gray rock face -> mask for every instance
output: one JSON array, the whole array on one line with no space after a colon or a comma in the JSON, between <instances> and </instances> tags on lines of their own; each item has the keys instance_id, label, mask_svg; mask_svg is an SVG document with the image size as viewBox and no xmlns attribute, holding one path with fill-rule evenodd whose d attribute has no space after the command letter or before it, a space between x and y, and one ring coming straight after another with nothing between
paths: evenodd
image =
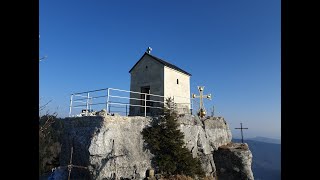
<instances>
[{"instance_id":1,"label":"gray rock face","mask_svg":"<svg viewBox=\"0 0 320 180\"><path fill-rule=\"evenodd\" d=\"M231 142L232 137L231 132L226 122L223 118L219 117L213 117L201 120L196 116L194 117L189 115L178 118L178 122L180 123L180 129L184 134L184 141L186 142L186 146L192 153L194 157L199 157L203 168L206 173L206 176L214 175L216 170L215 165L213 158L213 154L214 150L217 150L219 146L224 145Z\"/></svg>"},{"instance_id":2,"label":"gray rock face","mask_svg":"<svg viewBox=\"0 0 320 180\"><path fill-rule=\"evenodd\" d=\"M151 168L151 160L153 156L148 150L144 148L144 144L141 133L143 129L151 123L151 118L140 117L136 116L129 117L117 116L107 116L92 116L72 118L66 118L60 159L61 167L69 164L71 149L73 146L73 157L72 164L80 166L88 167L88 170L74 167L72 170L72 176L77 179L119 179L123 178L136 179L142 179L146 177L146 171ZM202 120L196 117L190 115L179 117L180 129L185 135L184 139L187 147L192 153L194 157L199 157L207 176L214 175L216 171L216 167L213 154L220 146L225 145L231 142L231 132L225 120L220 117L209 118Z\"/></svg>"},{"instance_id":3,"label":"gray rock face","mask_svg":"<svg viewBox=\"0 0 320 180\"><path fill-rule=\"evenodd\" d=\"M238 143L231 143L227 145L219 147L218 151L215 152L214 156L215 164L217 168L217 174L219 179L224 180L235 180L239 179L244 180L252 180L254 179L253 174L251 168L252 158L252 154L248 147L248 146L245 142L244 144Z\"/></svg>"},{"instance_id":4,"label":"gray rock face","mask_svg":"<svg viewBox=\"0 0 320 180\"><path fill-rule=\"evenodd\" d=\"M66 132L65 143L61 157L63 160L63 164L68 164L70 157L70 147L73 141L74 150L73 157L73 163L74 165L88 166L90 175L86 174L82 174L81 176L90 176L94 179L113 178L121 177L123 178L138 179L145 177L145 173L148 168L151 168L151 161L152 155L149 151L144 149L142 136L140 133L145 126L149 124L150 119L142 117L132 117L110 116L103 117L99 116L86 117L67 119L68 125ZM81 174L81 170L77 170L77 174Z\"/></svg>"}]
</instances>

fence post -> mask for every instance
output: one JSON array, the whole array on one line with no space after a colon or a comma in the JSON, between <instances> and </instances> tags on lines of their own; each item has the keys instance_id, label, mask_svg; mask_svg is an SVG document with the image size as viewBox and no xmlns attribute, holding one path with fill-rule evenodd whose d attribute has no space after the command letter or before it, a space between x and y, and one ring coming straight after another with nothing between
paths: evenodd
<instances>
[{"instance_id":1,"label":"fence post","mask_svg":"<svg viewBox=\"0 0 320 180\"><path fill-rule=\"evenodd\" d=\"M72 94L70 98L70 106L69 113L69 117L71 117L72 108L73 94Z\"/></svg>"},{"instance_id":2,"label":"fence post","mask_svg":"<svg viewBox=\"0 0 320 180\"><path fill-rule=\"evenodd\" d=\"M193 99L191 99L191 107L190 112L192 116L193 106Z\"/></svg>"},{"instance_id":3,"label":"fence post","mask_svg":"<svg viewBox=\"0 0 320 180\"><path fill-rule=\"evenodd\" d=\"M89 101L89 93L87 93L87 97L86 108L86 117L88 115L88 111Z\"/></svg>"},{"instance_id":4,"label":"fence post","mask_svg":"<svg viewBox=\"0 0 320 180\"><path fill-rule=\"evenodd\" d=\"M109 90L110 91L108 87L107 89L107 95L106 108L107 114L109 112L110 114L109 109L109 92L110 94Z\"/></svg>"},{"instance_id":5,"label":"fence post","mask_svg":"<svg viewBox=\"0 0 320 180\"><path fill-rule=\"evenodd\" d=\"M146 118L146 103L147 95L148 94L144 93L145 94L144 98L145 104L144 102L145 106L144 111L144 115Z\"/></svg>"},{"instance_id":6,"label":"fence post","mask_svg":"<svg viewBox=\"0 0 320 180\"><path fill-rule=\"evenodd\" d=\"M126 105L126 117L127 115L127 103Z\"/></svg>"},{"instance_id":7,"label":"fence post","mask_svg":"<svg viewBox=\"0 0 320 180\"><path fill-rule=\"evenodd\" d=\"M212 107L212 117L214 117L214 104Z\"/></svg>"}]
</instances>

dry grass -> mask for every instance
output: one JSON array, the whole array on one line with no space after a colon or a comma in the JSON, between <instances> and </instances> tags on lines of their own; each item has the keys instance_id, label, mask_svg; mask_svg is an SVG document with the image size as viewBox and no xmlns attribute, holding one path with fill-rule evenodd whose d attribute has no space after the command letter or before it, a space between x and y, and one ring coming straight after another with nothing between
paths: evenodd
<instances>
[{"instance_id":1,"label":"dry grass","mask_svg":"<svg viewBox=\"0 0 320 180\"><path fill-rule=\"evenodd\" d=\"M235 143L231 142L231 143L226 144L228 145L223 145L219 147L219 149L224 150L230 150L235 149L244 150L248 150L248 145L246 144L239 143Z\"/></svg>"},{"instance_id":2,"label":"dry grass","mask_svg":"<svg viewBox=\"0 0 320 180\"><path fill-rule=\"evenodd\" d=\"M228 144L220 146L219 148L222 149L230 149L232 147L232 143L228 143Z\"/></svg>"},{"instance_id":3,"label":"dry grass","mask_svg":"<svg viewBox=\"0 0 320 180\"><path fill-rule=\"evenodd\" d=\"M247 144L241 144L240 147L235 148L237 149L248 150L249 148Z\"/></svg>"}]
</instances>

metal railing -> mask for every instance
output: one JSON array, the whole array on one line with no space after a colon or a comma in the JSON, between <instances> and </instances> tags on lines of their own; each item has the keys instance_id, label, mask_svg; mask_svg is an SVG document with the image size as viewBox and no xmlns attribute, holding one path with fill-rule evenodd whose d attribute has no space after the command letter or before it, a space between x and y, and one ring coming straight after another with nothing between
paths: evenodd
<instances>
[{"instance_id":1,"label":"metal railing","mask_svg":"<svg viewBox=\"0 0 320 180\"><path fill-rule=\"evenodd\" d=\"M71 94L70 100L69 113L69 117L76 116L72 114L73 110L79 108L83 111L77 116L87 116L91 115L93 111L92 107L95 106L99 109L106 109L107 113L125 113L126 117L130 111L128 111L128 108L133 107L140 107L141 111L146 118L147 114L147 108L156 109L163 109L165 105L165 99L170 98L156 94L145 93L112 88L103 88L105 89L91 90L93 91L80 92ZM186 108L187 106L192 114L193 105L192 98L188 97L174 96L172 98L176 108ZM174 100L176 98L183 98L188 99L185 101L191 103L175 103ZM134 96L130 93L140 95L141 98L132 97ZM134 101L138 101L140 103L131 103ZM116 110L111 111L111 108L115 108ZM126 109L121 111L117 109ZM124 94L128 92L130 94ZM161 100L155 100L156 98Z\"/></svg>"}]
</instances>

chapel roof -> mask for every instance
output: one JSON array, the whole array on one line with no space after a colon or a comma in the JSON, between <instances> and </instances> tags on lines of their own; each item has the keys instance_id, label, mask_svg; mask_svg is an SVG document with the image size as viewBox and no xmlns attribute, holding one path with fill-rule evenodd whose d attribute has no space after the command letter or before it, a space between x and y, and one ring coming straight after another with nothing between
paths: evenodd
<instances>
[{"instance_id":1,"label":"chapel roof","mask_svg":"<svg viewBox=\"0 0 320 180\"><path fill-rule=\"evenodd\" d=\"M130 69L129 73L133 70L138 63L142 60L144 56L148 56L162 64L163 64L163 65L176 70L185 74L191 76L191 74L174 65L164 60L154 56L146 52L144 54L134 66Z\"/></svg>"}]
</instances>

